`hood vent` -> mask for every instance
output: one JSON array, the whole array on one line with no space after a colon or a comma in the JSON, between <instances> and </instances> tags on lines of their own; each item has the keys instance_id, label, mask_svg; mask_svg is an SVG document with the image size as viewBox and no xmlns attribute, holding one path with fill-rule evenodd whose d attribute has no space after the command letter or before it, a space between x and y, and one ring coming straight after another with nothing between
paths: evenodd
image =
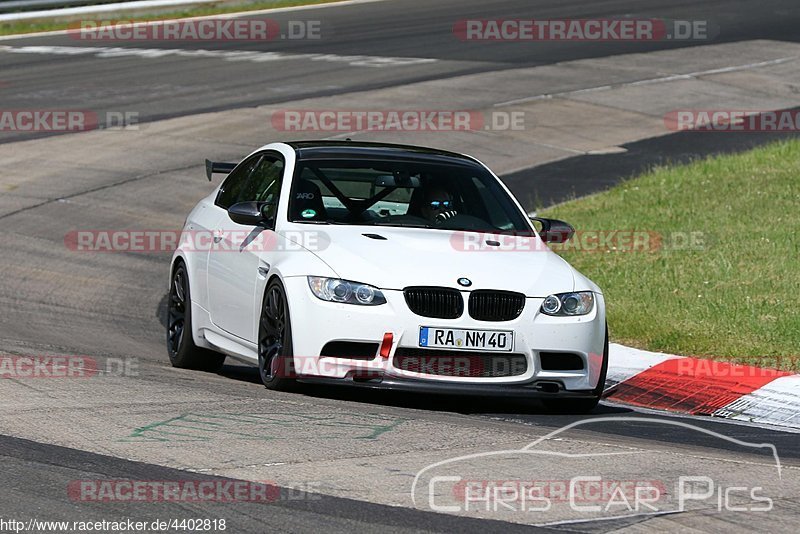
<instances>
[{"instance_id":1,"label":"hood vent","mask_svg":"<svg viewBox=\"0 0 800 534\"><path fill-rule=\"evenodd\" d=\"M366 233L361 235L371 239L378 240L387 240L387 238L378 234Z\"/></svg>"}]
</instances>

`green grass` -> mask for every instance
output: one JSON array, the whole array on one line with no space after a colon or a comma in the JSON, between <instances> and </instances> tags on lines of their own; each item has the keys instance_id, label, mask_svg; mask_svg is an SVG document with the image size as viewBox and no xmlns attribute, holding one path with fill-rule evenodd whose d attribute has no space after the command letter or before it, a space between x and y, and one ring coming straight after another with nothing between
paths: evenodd
<instances>
[{"instance_id":1,"label":"green grass","mask_svg":"<svg viewBox=\"0 0 800 534\"><path fill-rule=\"evenodd\" d=\"M330 3L342 0L263 0L244 3L240 3L233 5L212 5L204 7L189 8L172 12L136 15L132 15L121 12L115 15L105 14L97 15L93 14L87 15L85 19L99 20L150 21L213 15L274 8ZM68 29L70 22L57 19L42 21L0 23L0 35L9 35L38 32L61 30Z\"/></svg>"},{"instance_id":2,"label":"green grass","mask_svg":"<svg viewBox=\"0 0 800 534\"><path fill-rule=\"evenodd\" d=\"M658 232L663 238L661 249L645 252L560 250L561 255L604 289L612 340L650 350L722 359L761 366L800 370L800 146L800 140L773 144L737 155L715 157L682 166L658 168L649 173L623 183L606 192L549 208L540 215L567 220L580 231L632 230ZM702 231L703 245L697 248L669 246L672 234Z\"/></svg>"}]
</instances>

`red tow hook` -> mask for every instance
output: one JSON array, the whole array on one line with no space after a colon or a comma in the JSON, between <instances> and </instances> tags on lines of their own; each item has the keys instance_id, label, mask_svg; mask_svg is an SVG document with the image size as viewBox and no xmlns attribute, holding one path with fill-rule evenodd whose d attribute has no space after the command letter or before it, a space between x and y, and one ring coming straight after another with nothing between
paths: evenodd
<instances>
[{"instance_id":1,"label":"red tow hook","mask_svg":"<svg viewBox=\"0 0 800 534\"><path fill-rule=\"evenodd\" d=\"M387 359L389 358L390 353L393 343L393 333L385 333L380 348L379 353L382 358Z\"/></svg>"}]
</instances>

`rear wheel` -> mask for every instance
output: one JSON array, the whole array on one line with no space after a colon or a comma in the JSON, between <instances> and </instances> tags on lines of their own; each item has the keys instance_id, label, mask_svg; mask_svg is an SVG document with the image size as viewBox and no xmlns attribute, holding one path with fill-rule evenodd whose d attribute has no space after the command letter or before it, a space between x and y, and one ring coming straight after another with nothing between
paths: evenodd
<instances>
[{"instance_id":1,"label":"rear wheel","mask_svg":"<svg viewBox=\"0 0 800 534\"><path fill-rule=\"evenodd\" d=\"M592 391L593 397L585 399L549 399L542 401L546 409L560 413L588 413L595 409L601 400L605 385L607 375L609 359L609 349L608 328L606 324L605 344L604 347L603 360L600 374L596 388Z\"/></svg>"},{"instance_id":2,"label":"rear wheel","mask_svg":"<svg viewBox=\"0 0 800 534\"><path fill-rule=\"evenodd\" d=\"M293 390L296 386L294 369L291 325L287 300L285 291L280 281L276 279L269 283L264 298L259 322L258 347L259 372L265 387L272 390L285 391Z\"/></svg>"},{"instance_id":3,"label":"rear wheel","mask_svg":"<svg viewBox=\"0 0 800 534\"><path fill-rule=\"evenodd\" d=\"M180 263L175 270L172 279L168 299L167 328L166 337L168 354L173 367L212 371L219 370L225 359L225 355L196 346L193 339L191 317L191 302L188 275L184 264Z\"/></svg>"}]
</instances>

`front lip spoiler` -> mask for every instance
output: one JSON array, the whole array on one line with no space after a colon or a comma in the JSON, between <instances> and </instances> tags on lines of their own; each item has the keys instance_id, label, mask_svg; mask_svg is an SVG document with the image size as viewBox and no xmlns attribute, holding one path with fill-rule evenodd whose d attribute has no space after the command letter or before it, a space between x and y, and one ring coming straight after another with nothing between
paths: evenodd
<instances>
[{"instance_id":1,"label":"front lip spoiler","mask_svg":"<svg viewBox=\"0 0 800 534\"><path fill-rule=\"evenodd\" d=\"M543 391L537 388L537 381L520 384L488 384L460 383L413 379L404 379L387 376L361 380L354 380L351 376L342 379L310 376L297 377L298 382L306 384L344 386L375 390L401 391L426 394L473 395L512 398L558 399L593 399L597 396L592 390L576 391L560 390L556 392Z\"/></svg>"}]
</instances>

